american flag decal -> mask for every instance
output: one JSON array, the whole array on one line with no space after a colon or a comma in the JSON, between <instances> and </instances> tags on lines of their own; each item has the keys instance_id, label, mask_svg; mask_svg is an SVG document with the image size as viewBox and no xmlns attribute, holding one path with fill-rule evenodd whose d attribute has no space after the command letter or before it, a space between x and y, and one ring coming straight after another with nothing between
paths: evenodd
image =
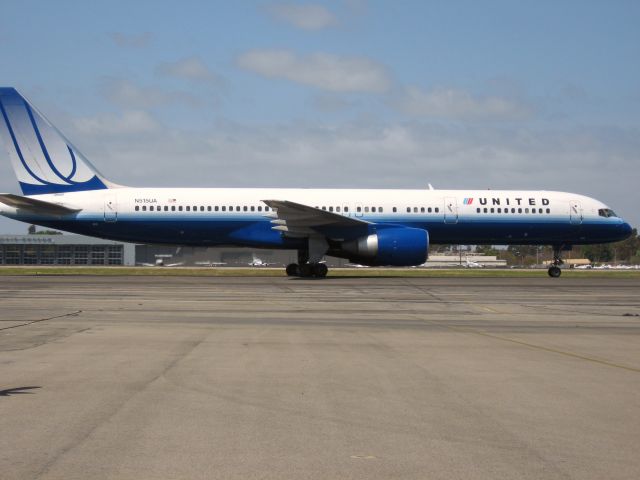
<instances>
[{"instance_id":1,"label":"american flag decal","mask_svg":"<svg viewBox=\"0 0 640 480\"><path fill-rule=\"evenodd\" d=\"M463 203L465 205L471 205L473 201L473 198L464 198Z\"/></svg>"}]
</instances>

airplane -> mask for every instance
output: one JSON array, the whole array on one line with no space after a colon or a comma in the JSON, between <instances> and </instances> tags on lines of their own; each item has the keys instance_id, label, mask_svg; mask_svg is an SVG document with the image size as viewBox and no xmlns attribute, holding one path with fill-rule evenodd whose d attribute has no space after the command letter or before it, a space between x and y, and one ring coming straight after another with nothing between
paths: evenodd
<instances>
[{"instance_id":1,"label":"airplane","mask_svg":"<svg viewBox=\"0 0 640 480\"><path fill-rule=\"evenodd\" d=\"M562 252L576 245L620 241L631 235L631 226L604 203L584 195L551 191L477 190L442 190L358 189L248 188L139 188L127 187L108 181L16 88L0 88L0 137L7 149L23 195L0 193L0 214L16 220L85 235L129 242L209 247L218 245L297 250L298 261L286 267L286 275L300 277L325 277L329 268L321 260L327 255L345 259L354 264L369 266L411 266L425 263L430 244L513 244L552 245L555 259L548 270L549 277L561 276Z\"/></svg>"},{"instance_id":2,"label":"airplane","mask_svg":"<svg viewBox=\"0 0 640 480\"><path fill-rule=\"evenodd\" d=\"M165 259L173 258L173 255L167 254L155 254L155 263L150 263L140 262L136 265L142 266L153 267L172 267L183 266L185 262L169 263L170 264L165 263Z\"/></svg>"},{"instance_id":3,"label":"airplane","mask_svg":"<svg viewBox=\"0 0 640 480\"><path fill-rule=\"evenodd\" d=\"M271 265L275 265L275 263L269 263L264 261L259 258L254 254L253 256L252 254L252 261L248 264L249 266L258 267L266 267Z\"/></svg>"},{"instance_id":4,"label":"airplane","mask_svg":"<svg viewBox=\"0 0 640 480\"><path fill-rule=\"evenodd\" d=\"M469 257L465 258L465 262L464 266L467 268L483 268L486 266L484 265L470 260L467 258Z\"/></svg>"}]
</instances>

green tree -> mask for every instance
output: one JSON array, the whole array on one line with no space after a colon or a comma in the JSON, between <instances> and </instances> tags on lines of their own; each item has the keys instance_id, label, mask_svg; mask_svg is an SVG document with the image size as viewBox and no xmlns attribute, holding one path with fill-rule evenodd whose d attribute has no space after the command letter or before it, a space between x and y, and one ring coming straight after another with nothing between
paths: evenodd
<instances>
[{"instance_id":1,"label":"green tree","mask_svg":"<svg viewBox=\"0 0 640 480\"><path fill-rule=\"evenodd\" d=\"M603 263L610 262L614 257L613 249L611 244L595 244L583 247L583 255L587 258L593 263Z\"/></svg>"}]
</instances>

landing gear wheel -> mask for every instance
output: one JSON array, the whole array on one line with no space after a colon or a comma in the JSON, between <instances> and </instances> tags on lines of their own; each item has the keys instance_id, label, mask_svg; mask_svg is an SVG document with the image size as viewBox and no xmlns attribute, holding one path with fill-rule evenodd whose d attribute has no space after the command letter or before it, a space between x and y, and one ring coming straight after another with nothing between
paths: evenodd
<instances>
[{"instance_id":1,"label":"landing gear wheel","mask_svg":"<svg viewBox=\"0 0 640 480\"><path fill-rule=\"evenodd\" d=\"M288 265L287 264L286 271L287 276L298 276L299 274L299 265L295 263L292 263Z\"/></svg>"},{"instance_id":2,"label":"landing gear wheel","mask_svg":"<svg viewBox=\"0 0 640 480\"><path fill-rule=\"evenodd\" d=\"M553 245L553 260L551 265L548 270L548 275L553 278L557 278L560 277L561 273L560 265L565 264L561 257L561 252L564 246L565 245Z\"/></svg>"},{"instance_id":3,"label":"landing gear wheel","mask_svg":"<svg viewBox=\"0 0 640 480\"><path fill-rule=\"evenodd\" d=\"M298 275L301 277L308 277L312 276L313 272L312 265L311 265L307 263L299 265L299 271Z\"/></svg>"},{"instance_id":4,"label":"landing gear wheel","mask_svg":"<svg viewBox=\"0 0 640 480\"><path fill-rule=\"evenodd\" d=\"M318 263L313 265L312 270L313 270L313 274L315 277L322 278L326 277L328 270L327 266L323 263Z\"/></svg>"},{"instance_id":5,"label":"landing gear wheel","mask_svg":"<svg viewBox=\"0 0 640 480\"><path fill-rule=\"evenodd\" d=\"M551 266L548 270L548 275L553 278L557 278L560 277L561 273L561 269L557 266Z\"/></svg>"}]
</instances>

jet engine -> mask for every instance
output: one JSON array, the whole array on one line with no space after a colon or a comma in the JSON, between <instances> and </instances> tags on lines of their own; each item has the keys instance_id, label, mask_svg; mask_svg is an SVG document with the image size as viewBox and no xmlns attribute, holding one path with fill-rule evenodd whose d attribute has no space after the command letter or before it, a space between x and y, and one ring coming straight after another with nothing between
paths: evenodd
<instances>
[{"instance_id":1,"label":"jet engine","mask_svg":"<svg viewBox=\"0 0 640 480\"><path fill-rule=\"evenodd\" d=\"M429 236L427 230L405 227L393 227L379 230L375 233L342 243L341 248L343 254L350 262L372 266L411 266L424 264L428 256Z\"/></svg>"}]
</instances>

